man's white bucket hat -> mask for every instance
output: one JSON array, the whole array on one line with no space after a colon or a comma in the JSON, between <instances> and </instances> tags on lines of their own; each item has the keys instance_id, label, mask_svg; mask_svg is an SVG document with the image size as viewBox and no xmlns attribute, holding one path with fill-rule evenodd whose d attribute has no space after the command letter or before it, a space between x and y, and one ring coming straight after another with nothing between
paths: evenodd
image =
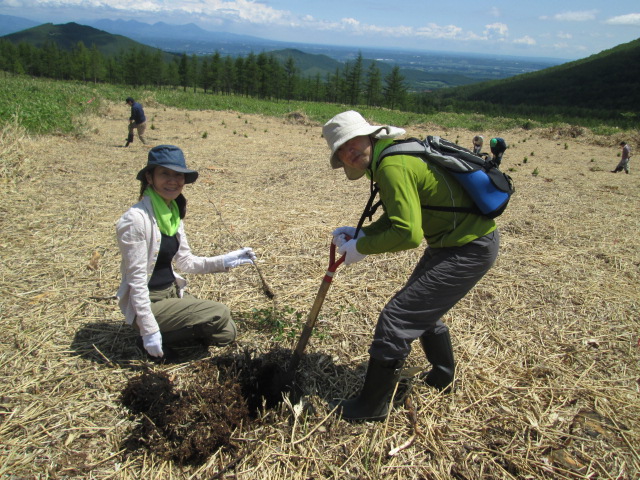
<instances>
[{"instance_id":1,"label":"man's white bucket hat","mask_svg":"<svg viewBox=\"0 0 640 480\"><path fill-rule=\"evenodd\" d=\"M338 114L328 121L323 127L323 135L331 151L330 159L330 163L333 169L343 168L348 179L353 180L359 179L364 175L364 171L352 168L344 164L337 156L337 150L345 143L355 137L364 135L369 136L373 135L376 139L393 138L402 135L406 133L404 129L392 126L376 126L369 124L358 112L351 110Z\"/></svg>"}]
</instances>

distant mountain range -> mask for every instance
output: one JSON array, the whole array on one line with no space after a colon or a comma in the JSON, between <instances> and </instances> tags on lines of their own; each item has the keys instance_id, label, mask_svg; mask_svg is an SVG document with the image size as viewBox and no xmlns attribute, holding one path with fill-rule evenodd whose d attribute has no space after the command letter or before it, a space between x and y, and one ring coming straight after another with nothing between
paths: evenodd
<instances>
[{"instance_id":1,"label":"distant mountain range","mask_svg":"<svg viewBox=\"0 0 640 480\"><path fill-rule=\"evenodd\" d=\"M1 37L15 44L26 43L41 48L49 41L54 41L61 50L71 50L81 41L88 49L94 45L103 55L110 56L136 48L153 52L161 51L165 58L171 58L172 54L153 48L120 35L115 35L88 26L72 23L57 25L47 23Z\"/></svg>"},{"instance_id":2,"label":"distant mountain range","mask_svg":"<svg viewBox=\"0 0 640 480\"><path fill-rule=\"evenodd\" d=\"M419 91L471 84L480 81L499 78L505 78L518 74L537 70L561 63L557 60L520 58L455 54L439 52L407 52L300 44L273 41L251 36L203 30L195 24L173 25L161 22L152 25L132 20L95 20L83 25L72 23L61 25L46 24L40 25L25 19L0 15L0 35L13 42L23 41L39 45L47 38L55 38L60 45L73 45L82 37L84 43L89 49L93 43L105 54L112 54L126 44L124 38L142 45L177 54L211 55L216 51L222 55L242 56L252 53L267 52L283 60L293 57L302 76L331 75L347 61L353 61L361 51L363 58L363 71L375 59L383 77L395 66L399 66L407 84L411 89ZM108 33L114 36L110 42Z\"/></svg>"},{"instance_id":3,"label":"distant mountain range","mask_svg":"<svg viewBox=\"0 0 640 480\"><path fill-rule=\"evenodd\" d=\"M137 41L169 52L207 55L217 51L221 54L234 56L247 54L252 51L256 52L285 48L289 45L284 42L277 42L256 37L223 32L207 31L192 23L183 25L173 25L162 22L151 24L144 23L133 20L111 20L103 19L95 21L86 21L86 25L114 34L122 35Z\"/></svg>"},{"instance_id":4,"label":"distant mountain range","mask_svg":"<svg viewBox=\"0 0 640 480\"><path fill-rule=\"evenodd\" d=\"M12 33L18 32L22 30L37 26L41 24L41 22L37 22L30 20L24 18L6 15L0 15L0 36L3 36Z\"/></svg>"}]
</instances>

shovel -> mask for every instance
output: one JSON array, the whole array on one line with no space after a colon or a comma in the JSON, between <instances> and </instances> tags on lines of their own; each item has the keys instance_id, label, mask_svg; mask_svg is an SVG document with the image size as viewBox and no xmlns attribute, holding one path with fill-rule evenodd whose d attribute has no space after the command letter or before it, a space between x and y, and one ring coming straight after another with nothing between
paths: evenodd
<instances>
[{"instance_id":1,"label":"shovel","mask_svg":"<svg viewBox=\"0 0 640 480\"><path fill-rule=\"evenodd\" d=\"M320 310L334 276L335 271L344 261L344 255L336 261L336 246L332 242L330 250L330 257L329 266L324 276L312 307L307 317L306 322L286 371L281 372L280 380L281 391L291 391L294 383L296 371L313 330Z\"/></svg>"}]
</instances>

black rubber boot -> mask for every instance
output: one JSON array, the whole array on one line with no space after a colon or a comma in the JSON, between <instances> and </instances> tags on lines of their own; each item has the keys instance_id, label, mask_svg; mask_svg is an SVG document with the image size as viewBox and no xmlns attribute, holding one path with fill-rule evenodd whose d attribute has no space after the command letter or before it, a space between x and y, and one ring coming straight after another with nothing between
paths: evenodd
<instances>
[{"instance_id":1,"label":"black rubber boot","mask_svg":"<svg viewBox=\"0 0 640 480\"><path fill-rule=\"evenodd\" d=\"M384 420L387 416L392 394L400 376L404 360L379 360L370 357L364 385L359 395L353 399L330 402L330 408L340 405L336 413L340 414L344 420L361 421L367 420L374 421Z\"/></svg>"},{"instance_id":2,"label":"black rubber boot","mask_svg":"<svg viewBox=\"0 0 640 480\"><path fill-rule=\"evenodd\" d=\"M448 330L442 333L433 335L424 335L420 337L420 342L428 360L433 367L425 377L425 383L430 386L447 393L450 392L455 372L455 364L450 335Z\"/></svg>"}]
</instances>

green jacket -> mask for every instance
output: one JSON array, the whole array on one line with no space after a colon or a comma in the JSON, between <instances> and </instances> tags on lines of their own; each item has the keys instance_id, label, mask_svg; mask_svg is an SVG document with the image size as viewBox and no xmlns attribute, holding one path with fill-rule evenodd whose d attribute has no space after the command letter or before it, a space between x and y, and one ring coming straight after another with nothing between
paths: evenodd
<instances>
[{"instance_id":1,"label":"green jacket","mask_svg":"<svg viewBox=\"0 0 640 480\"><path fill-rule=\"evenodd\" d=\"M496 225L493 220L481 215L457 212L445 212L423 209L421 205L464 207L473 206L473 202L462 187L450 174L440 167L428 164L419 157L410 155L395 155L386 157L378 166L378 157L383 149L393 143L393 140L379 140L375 143L372 164L366 175L379 185L384 212L377 220L362 229L366 235L358 240L357 249L360 253L367 254L402 251L420 246L423 237L432 248L462 246L495 230Z\"/></svg>"}]
</instances>

